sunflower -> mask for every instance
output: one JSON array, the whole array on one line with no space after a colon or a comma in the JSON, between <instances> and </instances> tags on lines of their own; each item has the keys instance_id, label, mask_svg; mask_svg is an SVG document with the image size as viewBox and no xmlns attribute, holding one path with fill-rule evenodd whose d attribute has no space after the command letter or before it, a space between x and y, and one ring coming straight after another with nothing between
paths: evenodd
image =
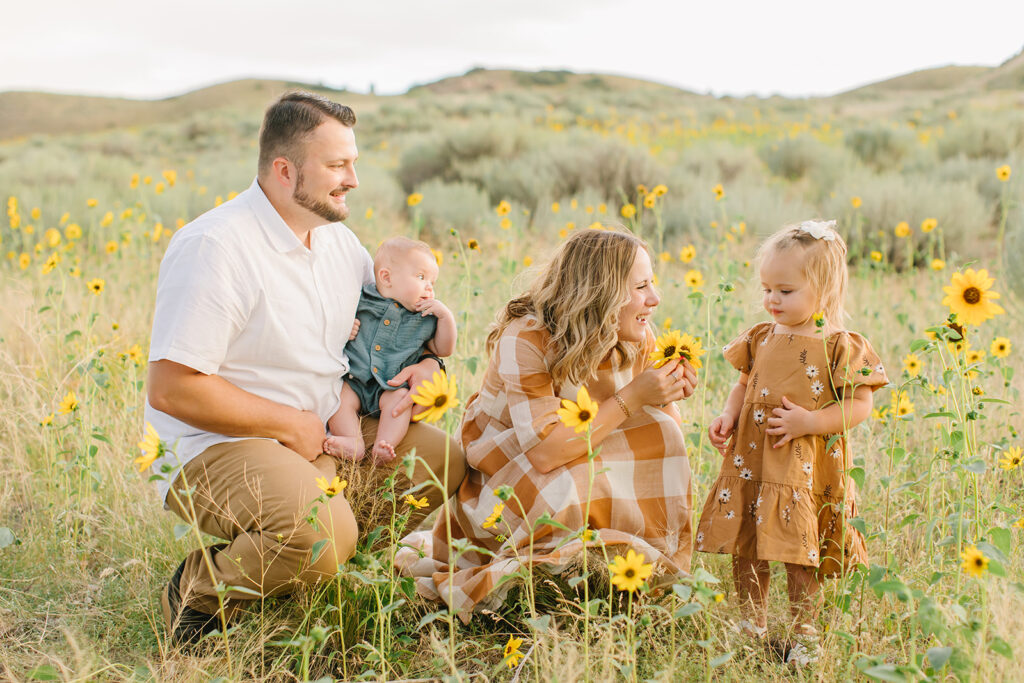
<instances>
[{"instance_id":1,"label":"sunflower","mask_svg":"<svg viewBox=\"0 0 1024 683\"><path fill-rule=\"evenodd\" d=\"M649 194L644 197L643 203L644 207L649 209L655 207L656 203L656 196L653 194Z\"/></svg>"},{"instance_id":2,"label":"sunflower","mask_svg":"<svg viewBox=\"0 0 1024 683\"><path fill-rule=\"evenodd\" d=\"M620 208L620 213L624 218L628 219L633 218L636 214L636 207L631 203L627 203Z\"/></svg>"},{"instance_id":3,"label":"sunflower","mask_svg":"<svg viewBox=\"0 0 1024 683\"><path fill-rule=\"evenodd\" d=\"M1021 447L1013 447L1008 449L1004 452L1004 456L1000 461L1000 467L1005 470L1011 471L1019 467L1022 463L1022 451Z\"/></svg>"},{"instance_id":4,"label":"sunflower","mask_svg":"<svg viewBox=\"0 0 1024 683\"><path fill-rule=\"evenodd\" d=\"M1004 309L992 301L1000 297L998 293L989 291L995 280L989 277L986 268L976 272L971 268L962 273L953 273L950 286L943 288L947 295L941 304L949 306L951 312L957 314L959 323L970 325L978 325L996 315L1005 313Z\"/></svg>"},{"instance_id":5,"label":"sunflower","mask_svg":"<svg viewBox=\"0 0 1024 683\"><path fill-rule=\"evenodd\" d=\"M60 403L58 413L62 415L71 413L78 410L79 404L77 397L73 391L69 391L65 396Z\"/></svg>"},{"instance_id":6,"label":"sunflower","mask_svg":"<svg viewBox=\"0 0 1024 683\"><path fill-rule=\"evenodd\" d=\"M671 360L679 358L688 361L695 369L699 369L703 366L699 358L707 352L702 347L701 341L688 334L681 333L677 330L671 330L657 337L656 344L656 350L649 355L649 360L654 361L654 368L660 368Z\"/></svg>"},{"instance_id":7,"label":"sunflower","mask_svg":"<svg viewBox=\"0 0 1024 683\"><path fill-rule=\"evenodd\" d=\"M504 648L504 660L510 669L514 668L525 655L519 650L523 643L522 639L510 636Z\"/></svg>"},{"instance_id":8,"label":"sunflower","mask_svg":"<svg viewBox=\"0 0 1024 683\"><path fill-rule=\"evenodd\" d=\"M984 553L972 545L967 548L961 555L963 560L962 567L963 571L975 577L980 577L988 568L989 560Z\"/></svg>"},{"instance_id":9,"label":"sunflower","mask_svg":"<svg viewBox=\"0 0 1024 683\"><path fill-rule=\"evenodd\" d=\"M946 266L946 262L944 260L936 258L931 261L930 265L931 269L935 271L939 271L943 270Z\"/></svg>"},{"instance_id":10,"label":"sunflower","mask_svg":"<svg viewBox=\"0 0 1024 683\"><path fill-rule=\"evenodd\" d=\"M877 262L881 262L883 258L882 253L876 250L870 252L870 257L873 261Z\"/></svg>"},{"instance_id":11,"label":"sunflower","mask_svg":"<svg viewBox=\"0 0 1024 683\"><path fill-rule=\"evenodd\" d=\"M691 244L682 248L679 255L679 260L684 263L688 263L693 260L696 256L696 248Z\"/></svg>"},{"instance_id":12,"label":"sunflower","mask_svg":"<svg viewBox=\"0 0 1024 683\"><path fill-rule=\"evenodd\" d=\"M54 413L51 413L44 417L40 422L40 426L52 426L54 419Z\"/></svg>"},{"instance_id":13,"label":"sunflower","mask_svg":"<svg viewBox=\"0 0 1024 683\"><path fill-rule=\"evenodd\" d=\"M467 242L467 247L471 250L481 251L479 243L476 239L469 239Z\"/></svg>"},{"instance_id":14,"label":"sunflower","mask_svg":"<svg viewBox=\"0 0 1024 683\"><path fill-rule=\"evenodd\" d=\"M862 201L861 197L857 196L853 196L850 201L851 205L854 209L860 208Z\"/></svg>"},{"instance_id":15,"label":"sunflower","mask_svg":"<svg viewBox=\"0 0 1024 683\"><path fill-rule=\"evenodd\" d=\"M577 393L577 401L573 402L562 398L562 407L557 410L558 415L564 425L574 429L577 434L588 428L595 418L598 411L598 404L590 398L586 387L581 386Z\"/></svg>"},{"instance_id":16,"label":"sunflower","mask_svg":"<svg viewBox=\"0 0 1024 683\"><path fill-rule=\"evenodd\" d=\"M684 279L687 285L692 289L699 289L704 285L705 281L701 272L695 269L691 269L685 274Z\"/></svg>"},{"instance_id":17,"label":"sunflower","mask_svg":"<svg viewBox=\"0 0 1024 683\"><path fill-rule=\"evenodd\" d=\"M914 403L910 399L907 393L900 391L892 391L891 408L893 414L899 417L907 416L914 413L915 409Z\"/></svg>"},{"instance_id":18,"label":"sunflower","mask_svg":"<svg viewBox=\"0 0 1024 683\"><path fill-rule=\"evenodd\" d=\"M418 509L422 509L428 507L429 503L427 497L425 496L417 500L412 494L407 494L403 500L408 506Z\"/></svg>"},{"instance_id":19,"label":"sunflower","mask_svg":"<svg viewBox=\"0 0 1024 683\"><path fill-rule=\"evenodd\" d=\"M407 196L407 204L409 207L413 207L421 203L423 196L421 193L413 193Z\"/></svg>"},{"instance_id":20,"label":"sunflower","mask_svg":"<svg viewBox=\"0 0 1024 683\"><path fill-rule=\"evenodd\" d=\"M638 589L651 574L653 570L653 563L644 564L644 554L636 554L631 548L624 559L618 554L608 568L612 574L611 583L621 591L633 592Z\"/></svg>"},{"instance_id":21,"label":"sunflower","mask_svg":"<svg viewBox=\"0 0 1024 683\"><path fill-rule=\"evenodd\" d=\"M438 420L451 408L458 405L456 383L454 377L449 378L443 370L433 373L432 381L424 381L416 387L416 391L413 395L413 401L427 409L413 416L412 421L418 421L424 420L431 423Z\"/></svg>"},{"instance_id":22,"label":"sunflower","mask_svg":"<svg viewBox=\"0 0 1024 683\"><path fill-rule=\"evenodd\" d=\"M668 190L667 186L663 184L657 184L651 191L654 195L660 198L666 194Z\"/></svg>"},{"instance_id":23,"label":"sunflower","mask_svg":"<svg viewBox=\"0 0 1024 683\"><path fill-rule=\"evenodd\" d=\"M997 178L1001 181L1004 182L1008 181L1011 175L1012 168L1008 165L1003 165L998 167L996 171Z\"/></svg>"},{"instance_id":24,"label":"sunflower","mask_svg":"<svg viewBox=\"0 0 1024 683\"><path fill-rule=\"evenodd\" d=\"M317 485L330 499L343 491L347 486L347 480L341 480L339 476L335 475L329 483L325 477L318 477L316 480Z\"/></svg>"},{"instance_id":25,"label":"sunflower","mask_svg":"<svg viewBox=\"0 0 1024 683\"><path fill-rule=\"evenodd\" d=\"M430 250L436 261L439 267L443 264L443 252L439 250L431 248Z\"/></svg>"},{"instance_id":26,"label":"sunflower","mask_svg":"<svg viewBox=\"0 0 1024 683\"><path fill-rule=\"evenodd\" d=\"M932 231L937 227L938 223L937 219L933 218L927 218L922 221L921 226L920 226L922 233L928 233Z\"/></svg>"},{"instance_id":27,"label":"sunflower","mask_svg":"<svg viewBox=\"0 0 1024 683\"><path fill-rule=\"evenodd\" d=\"M966 358L966 363L969 365L981 362L985 356L985 351L978 349L970 349L969 347L965 354Z\"/></svg>"},{"instance_id":28,"label":"sunflower","mask_svg":"<svg viewBox=\"0 0 1024 683\"><path fill-rule=\"evenodd\" d=\"M1004 337L998 337L993 340L990 350L993 356L1000 358L1004 358L1008 356L1012 347L1010 340Z\"/></svg>"},{"instance_id":29,"label":"sunflower","mask_svg":"<svg viewBox=\"0 0 1024 683\"><path fill-rule=\"evenodd\" d=\"M483 529L491 528L502 521L502 514L505 508L504 503L498 503L493 506L492 512L482 524Z\"/></svg>"},{"instance_id":30,"label":"sunflower","mask_svg":"<svg viewBox=\"0 0 1024 683\"><path fill-rule=\"evenodd\" d=\"M510 213L511 207L508 201L502 199L494 210L498 216L505 216Z\"/></svg>"},{"instance_id":31,"label":"sunflower","mask_svg":"<svg viewBox=\"0 0 1024 683\"><path fill-rule=\"evenodd\" d=\"M911 232L909 225L906 221L902 221L896 225L894 229L894 233L896 237L904 238L910 236Z\"/></svg>"},{"instance_id":32,"label":"sunflower","mask_svg":"<svg viewBox=\"0 0 1024 683\"><path fill-rule=\"evenodd\" d=\"M90 291L97 295L101 293L105 286L105 281L100 278L95 278L86 283Z\"/></svg>"},{"instance_id":33,"label":"sunflower","mask_svg":"<svg viewBox=\"0 0 1024 683\"><path fill-rule=\"evenodd\" d=\"M921 361L916 354L912 353L903 358L903 364L904 368L910 377L916 377L920 372L922 365Z\"/></svg>"},{"instance_id":34,"label":"sunflower","mask_svg":"<svg viewBox=\"0 0 1024 683\"><path fill-rule=\"evenodd\" d=\"M151 423L145 422L145 434L142 440L137 444L143 454L133 460L133 464L137 465L140 473L151 467L154 461L164 454L165 448L156 430Z\"/></svg>"},{"instance_id":35,"label":"sunflower","mask_svg":"<svg viewBox=\"0 0 1024 683\"><path fill-rule=\"evenodd\" d=\"M723 186L720 184L716 184L712 189L716 201L721 200L724 196L725 192Z\"/></svg>"}]
</instances>

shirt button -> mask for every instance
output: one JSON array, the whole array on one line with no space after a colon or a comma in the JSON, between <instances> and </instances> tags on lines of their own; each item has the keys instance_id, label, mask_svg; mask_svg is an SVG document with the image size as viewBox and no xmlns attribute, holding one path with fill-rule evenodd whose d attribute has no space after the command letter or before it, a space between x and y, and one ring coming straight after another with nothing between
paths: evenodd
<instances>
[{"instance_id":1,"label":"shirt button","mask_svg":"<svg viewBox=\"0 0 1024 683\"><path fill-rule=\"evenodd\" d=\"M374 373L378 373L379 371L377 367L373 367L373 371Z\"/></svg>"},{"instance_id":2,"label":"shirt button","mask_svg":"<svg viewBox=\"0 0 1024 683\"><path fill-rule=\"evenodd\" d=\"M374 349L377 351L379 351L381 350L381 346L379 345L375 345Z\"/></svg>"},{"instance_id":3,"label":"shirt button","mask_svg":"<svg viewBox=\"0 0 1024 683\"><path fill-rule=\"evenodd\" d=\"M400 304L397 302L395 302L394 305L397 309L398 308Z\"/></svg>"},{"instance_id":4,"label":"shirt button","mask_svg":"<svg viewBox=\"0 0 1024 683\"><path fill-rule=\"evenodd\" d=\"M390 320L386 319L383 322L385 326L391 325L390 324Z\"/></svg>"}]
</instances>

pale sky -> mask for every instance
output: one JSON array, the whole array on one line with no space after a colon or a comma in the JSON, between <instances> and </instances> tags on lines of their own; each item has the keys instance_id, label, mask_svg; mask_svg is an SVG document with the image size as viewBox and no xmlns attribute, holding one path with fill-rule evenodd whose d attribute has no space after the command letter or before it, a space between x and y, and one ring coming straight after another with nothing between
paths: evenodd
<instances>
[{"instance_id":1,"label":"pale sky","mask_svg":"<svg viewBox=\"0 0 1024 683\"><path fill-rule=\"evenodd\" d=\"M863 0L859 2L740 0L734 2L573 0L206 0L147 1L143 0L15 0L5 5L3 38L0 42L0 90L29 90L151 98L171 96L214 83L249 77L278 78L367 91L372 83L379 94L391 94L478 66L535 70L543 68L628 75L718 95L827 95L918 69L952 64L994 66L1024 49L1024 3L1019 0L974 0L968 3Z\"/></svg>"}]
</instances>

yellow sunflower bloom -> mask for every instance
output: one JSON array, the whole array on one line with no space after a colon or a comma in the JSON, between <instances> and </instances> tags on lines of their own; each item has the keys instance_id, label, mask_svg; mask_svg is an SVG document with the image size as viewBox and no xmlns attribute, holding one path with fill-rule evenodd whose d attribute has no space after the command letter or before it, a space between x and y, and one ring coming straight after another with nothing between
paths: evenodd
<instances>
[{"instance_id":1,"label":"yellow sunflower bloom","mask_svg":"<svg viewBox=\"0 0 1024 683\"><path fill-rule=\"evenodd\" d=\"M692 261L696 256L696 251L695 246L691 244L682 248L679 255L679 260L684 263L688 263Z\"/></svg>"},{"instance_id":2,"label":"yellow sunflower bloom","mask_svg":"<svg viewBox=\"0 0 1024 683\"><path fill-rule=\"evenodd\" d=\"M862 204L862 199L858 196L853 196L850 201L851 205L854 209L860 208Z\"/></svg>"},{"instance_id":3,"label":"yellow sunflower bloom","mask_svg":"<svg viewBox=\"0 0 1024 683\"><path fill-rule=\"evenodd\" d=\"M936 258L931 261L930 265L931 269L935 271L939 271L943 270L946 266L946 262L944 260Z\"/></svg>"},{"instance_id":4,"label":"yellow sunflower bloom","mask_svg":"<svg viewBox=\"0 0 1024 683\"><path fill-rule=\"evenodd\" d=\"M454 377L449 377L443 370L433 373L432 381L425 381L416 387L415 392L412 397L413 401L427 409L413 416L412 421L425 421L429 423L437 422L450 408L458 405L456 382Z\"/></svg>"},{"instance_id":5,"label":"yellow sunflower bloom","mask_svg":"<svg viewBox=\"0 0 1024 683\"><path fill-rule=\"evenodd\" d=\"M684 279L686 283L691 289L698 290L706 283L700 270L692 269L685 274Z\"/></svg>"},{"instance_id":6,"label":"yellow sunflower bloom","mask_svg":"<svg viewBox=\"0 0 1024 683\"><path fill-rule=\"evenodd\" d=\"M724 196L725 192L723 186L720 184L716 184L712 189L716 201L721 200Z\"/></svg>"},{"instance_id":7,"label":"yellow sunflower bloom","mask_svg":"<svg viewBox=\"0 0 1024 683\"><path fill-rule=\"evenodd\" d=\"M655 196L660 198L666 194L668 190L666 185L662 184L657 184L651 191Z\"/></svg>"},{"instance_id":8,"label":"yellow sunflower bloom","mask_svg":"<svg viewBox=\"0 0 1024 683\"><path fill-rule=\"evenodd\" d=\"M140 473L150 468L155 460L156 460L164 454L165 448L156 430L151 423L145 422L145 434L142 440L137 444L143 454L133 460L133 463L137 466Z\"/></svg>"},{"instance_id":9,"label":"yellow sunflower bloom","mask_svg":"<svg viewBox=\"0 0 1024 683\"><path fill-rule=\"evenodd\" d=\"M612 575L611 583L621 591L632 592L640 588L653 571L653 563L644 564L645 555L636 553L630 548L625 558L617 555L608 567Z\"/></svg>"},{"instance_id":10,"label":"yellow sunflower bloom","mask_svg":"<svg viewBox=\"0 0 1024 683\"><path fill-rule=\"evenodd\" d=\"M972 269L968 269L962 273L953 273L950 286L942 287L947 296L942 300L942 304L949 306L951 312L957 314L958 322L969 325L978 325L996 315L1002 314L1006 311L992 300L1000 298L999 294L990 290L995 280L989 277L986 268L976 272Z\"/></svg>"},{"instance_id":11,"label":"yellow sunflower bloom","mask_svg":"<svg viewBox=\"0 0 1024 683\"><path fill-rule=\"evenodd\" d=\"M330 498L334 497L343 491L347 486L347 480L342 480L337 474L329 483L325 477L319 477L315 480L319 488Z\"/></svg>"},{"instance_id":12,"label":"yellow sunflower bloom","mask_svg":"<svg viewBox=\"0 0 1024 683\"><path fill-rule=\"evenodd\" d=\"M94 278L87 283L88 289L94 293L92 294L99 295L104 289L105 285L105 281L100 278Z\"/></svg>"},{"instance_id":13,"label":"yellow sunflower bloom","mask_svg":"<svg viewBox=\"0 0 1024 683\"><path fill-rule=\"evenodd\" d=\"M910 377L916 377L919 373L922 366L922 362L916 354L912 353L903 358L903 365L905 369Z\"/></svg>"},{"instance_id":14,"label":"yellow sunflower bloom","mask_svg":"<svg viewBox=\"0 0 1024 683\"><path fill-rule=\"evenodd\" d=\"M631 203L627 203L621 207L620 212L623 217L628 219L633 218L636 214L636 207Z\"/></svg>"},{"instance_id":15,"label":"yellow sunflower bloom","mask_svg":"<svg viewBox=\"0 0 1024 683\"><path fill-rule=\"evenodd\" d=\"M413 193L407 196L407 204L409 207L413 207L421 203L423 195L419 193Z\"/></svg>"},{"instance_id":16,"label":"yellow sunflower bloom","mask_svg":"<svg viewBox=\"0 0 1024 683\"><path fill-rule=\"evenodd\" d=\"M494 527L502 521L502 514L505 508L504 503L496 503L493 508L491 513L482 524L482 527L486 529Z\"/></svg>"},{"instance_id":17,"label":"yellow sunflower bloom","mask_svg":"<svg viewBox=\"0 0 1024 683\"><path fill-rule=\"evenodd\" d=\"M882 253L876 250L870 252L870 259L876 262L881 262L883 258Z\"/></svg>"},{"instance_id":18,"label":"yellow sunflower bloom","mask_svg":"<svg viewBox=\"0 0 1024 683\"><path fill-rule=\"evenodd\" d=\"M997 168L996 173L998 179L1003 182L1007 182L1011 176L1012 168L1008 165L1003 165Z\"/></svg>"},{"instance_id":19,"label":"yellow sunflower bloom","mask_svg":"<svg viewBox=\"0 0 1024 683\"><path fill-rule=\"evenodd\" d=\"M1010 340L1004 337L998 337L993 340L990 350L993 356L1000 358L1004 358L1009 355L1012 347Z\"/></svg>"},{"instance_id":20,"label":"yellow sunflower bloom","mask_svg":"<svg viewBox=\"0 0 1024 683\"><path fill-rule=\"evenodd\" d=\"M899 417L903 417L914 413L915 407L908 394L902 391L893 391L891 397L891 410L893 414Z\"/></svg>"},{"instance_id":21,"label":"yellow sunflower bloom","mask_svg":"<svg viewBox=\"0 0 1024 683\"><path fill-rule=\"evenodd\" d=\"M702 347L702 342L688 334L682 333L677 330L671 330L656 338L656 350L649 355L649 360L654 361L654 368L660 368L671 360L678 358L688 361L695 369L699 369L703 366L700 358L707 352Z\"/></svg>"},{"instance_id":22,"label":"yellow sunflower bloom","mask_svg":"<svg viewBox=\"0 0 1024 683\"><path fill-rule=\"evenodd\" d=\"M922 221L920 228L923 233L928 233L932 231L937 227L938 223L937 219L933 218L927 218Z\"/></svg>"},{"instance_id":23,"label":"yellow sunflower bloom","mask_svg":"<svg viewBox=\"0 0 1024 683\"><path fill-rule=\"evenodd\" d=\"M644 207L649 209L655 207L656 203L656 196L653 194L647 194L644 198L643 203Z\"/></svg>"},{"instance_id":24,"label":"yellow sunflower bloom","mask_svg":"<svg viewBox=\"0 0 1024 683\"><path fill-rule=\"evenodd\" d=\"M1000 459L1000 467L1005 470L1011 471L1020 467L1022 460L1022 447L1013 447L1007 449L1004 453L1004 457Z\"/></svg>"},{"instance_id":25,"label":"yellow sunflower bloom","mask_svg":"<svg viewBox=\"0 0 1024 683\"><path fill-rule=\"evenodd\" d=\"M429 503L427 497L425 496L417 500L412 494L407 494L403 500L408 506L418 509L422 509L428 507Z\"/></svg>"},{"instance_id":26,"label":"yellow sunflower bloom","mask_svg":"<svg viewBox=\"0 0 1024 683\"><path fill-rule=\"evenodd\" d=\"M902 238L910 236L911 232L909 225L906 221L902 221L895 226L894 231L895 236Z\"/></svg>"},{"instance_id":27,"label":"yellow sunflower bloom","mask_svg":"<svg viewBox=\"0 0 1024 683\"><path fill-rule=\"evenodd\" d=\"M495 209L496 214L499 216L505 216L509 214L511 210L511 206L509 202L505 200L501 200Z\"/></svg>"},{"instance_id":28,"label":"yellow sunflower bloom","mask_svg":"<svg viewBox=\"0 0 1024 683\"><path fill-rule=\"evenodd\" d=\"M74 391L69 391L62 400L59 405L58 414L63 415L71 413L78 410L79 402Z\"/></svg>"},{"instance_id":29,"label":"yellow sunflower bloom","mask_svg":"<svg viewBox=\"0 0 1024 683\"><path fill-rule=\"evenodd\" d=\"M510 669L515 668L517 664L526 656L519 650L524 640L510 636L504 648L504 660Z\"/></svg>"},{"instance_id":30,"label":"yellow sunflower bloom","mask_svg":"<svg viewBox=\"0 0 1024 683\"><path fill-rule=\"evenodd\" d=\"M989 560L984 553L972 545L970 546L961 554L963 571L975 577L981 577L988 569Z\"/></svg>"},{"instance_id":31,"label":"yellow sunflower bloom","mask_svg":"<svg viewBox=\"0 0 1024 683\"><path fill-rule=\"evenodd\" d=\"M567 399L562 399L561 403L562 407L557 410L557 414L564 425L579 433L587 429L596 417L599 407L597 403L591 399L586 387L581 386L578 391L576 403Z\"/></svg>"}]
</instances>

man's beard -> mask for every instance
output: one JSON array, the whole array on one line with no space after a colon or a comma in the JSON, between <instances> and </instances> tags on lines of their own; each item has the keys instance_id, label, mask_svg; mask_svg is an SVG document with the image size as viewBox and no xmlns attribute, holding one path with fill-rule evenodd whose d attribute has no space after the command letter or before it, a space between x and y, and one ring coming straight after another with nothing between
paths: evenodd
<instances>
[{"instance_id":1,"label":"man's beard","mask_svg":"<svg viewBox=\"0 0 1024 683\"><path fill-rule=\"evenodd\" d=\"M297 204L329 222L337 222L344 221L349 215L349 210L346 205L344 208L338 208L327 202L314 199L303 191L303 183L304 177L300 168L297 173L296 184L294 189L292 198Z\"/></svg>"}]
</instances>

